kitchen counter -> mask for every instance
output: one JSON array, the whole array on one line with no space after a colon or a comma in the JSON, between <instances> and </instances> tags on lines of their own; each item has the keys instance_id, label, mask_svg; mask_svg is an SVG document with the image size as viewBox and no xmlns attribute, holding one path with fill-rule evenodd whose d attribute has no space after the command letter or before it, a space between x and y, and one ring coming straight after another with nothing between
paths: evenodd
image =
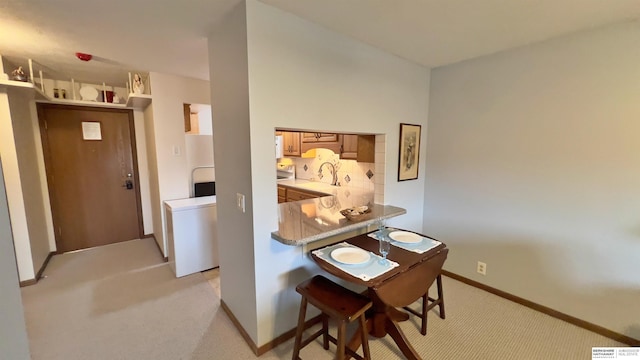
<instances>
[{"instance_id":1,"label":"kitchen counter","mask_svg":"<svg viewBox=\"0 0 640 360\"><path fill-rule=\"evenodd\" d=\"M322 197L292 202L282 203L278 205L279 226L278 230L271 233L272 238L286 245L298 246L365 227L374 224L378 218L386 219L405 214L406 210L395 206L375 204L373 192L346 187L333 186L328 184L303 180L287 180L277 182L280 185L329 194ZM372 211L357 218L350 221L340 214L340 210L360 205L367 205Z\"/></svg>"}]
</instances>

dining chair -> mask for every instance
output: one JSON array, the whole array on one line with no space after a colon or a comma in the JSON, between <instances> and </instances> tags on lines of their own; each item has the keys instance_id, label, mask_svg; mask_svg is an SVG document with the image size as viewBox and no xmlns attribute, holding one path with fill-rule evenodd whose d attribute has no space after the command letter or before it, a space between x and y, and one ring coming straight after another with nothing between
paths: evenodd
<instances>
[{"instance_id":1,"label":"dining chair","mask_svg":"<svg viewBox=\"0 0 640 360\"><path fill-rule=\"evenodd\" d=\"M366 324L365 313L372 305L371 299L347 289L320 275L316 275L312 278L301 283L296 287L296 291L302 295L292 359L299 360L300 350L317 338L322 334L324 349L329 350L329 340L337 346L336 359L341 360L345 359L345 354L358 359L370 359L370 353L368 343L368 334ZM305 320L307 303L310 303L322 311L322 328L303 341L302 336L306 329ZM359 320L359 329L361 336L363 356L361 356L346 346L346 324ZM330 335L328 329L328 319L336 320L338 324L338 330L337 339Z\"/></svg>"},{"instance_id":2,"label":"dining chair","mask_svg":"<svg viewBox=\"0 0 640 360\"><path fill-rule=\"evenodd\" d=\"M437 291L438 297L436 300L428 295L428 290L421 296L422 300L421 313L408 306L402 308L412 314L421 318L421 333L424 337L427 333L427 316L428 312L436 306L440 307L439 308L439 314L440 318L445 319L445 313L443 292L442 281L442 277L440 273L436 279Z\"/></svg>"}]
</instances>

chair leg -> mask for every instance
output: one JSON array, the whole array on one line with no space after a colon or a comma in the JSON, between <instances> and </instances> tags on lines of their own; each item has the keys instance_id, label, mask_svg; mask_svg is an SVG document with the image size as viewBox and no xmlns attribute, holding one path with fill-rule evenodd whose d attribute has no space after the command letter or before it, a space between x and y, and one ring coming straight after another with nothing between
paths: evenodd
<instances>
[{"instance_id":1,"label":"chair leg","mask_svg":"<svg viewBox=\"0 0 640 360\"><path fill-rule=\"evenodd\" d=\"M421 333L424 337L427 333L427 318L428 310L427 312L428 306L428 293L425 293L422 297L422 310Z\"/></svg>"},{"instance_id":2,"label":"chair leg","mask_svg":"<svg viewBox=\"0 0 640 360\"><path fill-rule=\"evenodd\" d=\"M329 347L328 330L328 317L326 314L322 314L322 319L323 339L323 348L328 351Z\"/></svg>"},{"instance_id":3,"label":"chair leg","mask_svg":"<svg viewBox=\"0 0 640 360\"><path fill-rule=\"evenodd\" d=\"M436 280L437 282L437 290L439 302L439 308L440 318L445 319L445 311L443 293L442 279L441 275L438 275Z\"/></svg>"},{"instance_id":4,"label":"chair leg","mask_svg":"<svg viewBox=\"0 0 640 360\"><path fill-rule=\"evenodd\" d=\"M307 301L305 297L302 297L299 313L298 323L297 327L295 340L293 353L292 360L298 360L299 358L300 348L302 337L304 330L305 317L306 315Z\"/></svg>"},{"instance_id":5,"label":"chair leg","mask_svg":"<svg viewBox=\"0 0 640 360\"><path fill-rule=\"evenodd\" d=\"M365 360L369 360L371 359L368 341L368 334L365 316L364 312L360 317L360 328L362 339L363 357Z\"/></svg>"}]
</instances>

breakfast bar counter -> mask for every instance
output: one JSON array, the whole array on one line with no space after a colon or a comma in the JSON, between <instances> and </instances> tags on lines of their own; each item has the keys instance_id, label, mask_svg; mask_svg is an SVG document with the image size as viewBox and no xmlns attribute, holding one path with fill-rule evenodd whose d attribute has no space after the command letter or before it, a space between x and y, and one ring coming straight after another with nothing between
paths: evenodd
<instances>
[{"instance_id":1,"label":"breakfast bar counter","mask_svg":"<svg viewBox=\"0 0 640 360\"><path fill-rule=\"evenodd\" d=\"M387 219L407 213L405 209L389 205L373 204L373 193L352 191L339 191L334 195L292 202L278 204L278 212L279 226L278 230L271 233L272 238L286 245L298 246L337 235L360 229L374 224L378 218ZM367 213L347 219L341 214L339 210L366 205L371 211Z\"/></svg>"}]
</instances>

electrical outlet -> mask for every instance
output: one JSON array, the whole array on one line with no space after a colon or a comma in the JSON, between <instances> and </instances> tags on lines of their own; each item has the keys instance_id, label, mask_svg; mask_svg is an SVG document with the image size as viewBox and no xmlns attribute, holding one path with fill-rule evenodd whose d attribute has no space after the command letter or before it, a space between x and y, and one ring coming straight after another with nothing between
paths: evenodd
<instances>
[{"instance_id":1,"label":"electrical outlet","mask_svg":"<svg viewBox=\"0 0 640 360\"><path fill-rule=\"evenodd\" d=\"M486 263L478 261L477 264L477 273L481 274L482 275L486 275L487 267Z\"/></svg>"},{"instance_id":2,"label":"electrical outlet","mask_svg":"<svg viewBox=\"0 0 640 360\"><path fill-rule=\"evenodd\" d=\"M244 214L245 210L245 197L243 194L239 193L237 193L237 208L243 212Z\"/></svg>"}]
</instances>

